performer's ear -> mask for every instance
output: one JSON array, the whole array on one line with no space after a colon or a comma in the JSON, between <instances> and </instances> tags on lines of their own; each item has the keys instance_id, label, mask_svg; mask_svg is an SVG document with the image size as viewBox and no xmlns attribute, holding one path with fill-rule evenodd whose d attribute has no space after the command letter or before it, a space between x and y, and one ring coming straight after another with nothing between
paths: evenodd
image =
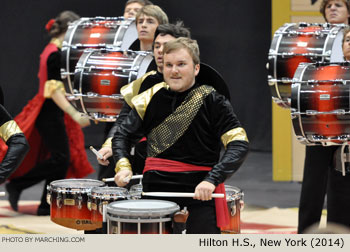
<instances>
[{"instance_id":1,"label":"performer's ear","mask_svg":"<svg viewBox=\"0 0 350 252\"><path fill-rule=\"evenodd\" d=\"M200 64L196 64L195 67L195 76L197 76L200 70Z\"/></svg>"}]
</instances>

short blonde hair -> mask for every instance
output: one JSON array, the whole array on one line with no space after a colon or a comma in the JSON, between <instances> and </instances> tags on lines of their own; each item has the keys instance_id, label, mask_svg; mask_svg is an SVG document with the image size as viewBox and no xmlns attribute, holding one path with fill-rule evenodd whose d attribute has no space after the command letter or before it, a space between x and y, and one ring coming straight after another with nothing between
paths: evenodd
<instances>
[{"instance_id":1,"label":"short blonde hair","mask_svg":"<svg viewBox=\"0 0 350 252\"><path fill-rule=\"evenodd\" d=\"M320 12L323 16L326 21L327 22L329 21L326 18L325 12L327 4L331 1L334 1L332 0L322 0L322 2L320 6ZM342 0L346 6L349 14L350 14L350 1L348 0ZM348 20L350 21L350 17Z\"/></svg>"},{"instance_id":2,"label":"short blonde hair","mask_svg":"<svg viewBox=\"0 0 350 252\"><path fill-rule=\"evenodd\" d=\"M137 23L140 16L144 15L153 17L156 19L157 19L159 25L161 24L165 24L169 23L169 21L167 15L159 6L155 5L145 5L136 15L136 23Z\"/></svg>"},{"instance_id":3,"label":"short blonde hair","mask_svg":"<svg viewBox=\"0 0 350 252\"><path fill-rule=\"evenodd\" d=\"M198 44L196 40L193 40L189 38L181 37L174 40L172 40L164 44L163 54L168 54L176 50L184 48L185 49L189 52L195 65L200 64L200 53Z\"/></svg>"}]
</instances>

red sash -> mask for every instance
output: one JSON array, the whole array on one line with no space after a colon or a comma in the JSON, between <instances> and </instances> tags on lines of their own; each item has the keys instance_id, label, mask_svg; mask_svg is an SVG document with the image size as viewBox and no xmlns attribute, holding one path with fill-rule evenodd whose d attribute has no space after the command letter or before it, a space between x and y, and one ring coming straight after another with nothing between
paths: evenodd
<instances>
[{"instance_id":1,"label":"red sash","mask_svg":"<svg viewBox=\"0 0 350 252\"><path fill-rule=\"evenodd\" d=\"M194 165L166 159L148 157L146 160L145 165L143 172L144 173L147 171L154 170L170 172L176 172L197 171L210 171L213 167L202 166L198 166ZM229 216L226 199L226 195L225 190L224 183L220 183L215 189L214 193L223 193L225 198L215 198L216 216L217 222L217 226L220 228L229 225Z\"/></svg>"}]
</instances>

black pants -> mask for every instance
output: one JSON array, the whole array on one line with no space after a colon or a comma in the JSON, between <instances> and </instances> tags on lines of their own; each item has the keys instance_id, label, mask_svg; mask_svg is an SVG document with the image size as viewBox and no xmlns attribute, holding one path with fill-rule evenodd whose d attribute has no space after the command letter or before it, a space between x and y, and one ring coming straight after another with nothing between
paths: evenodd
<instances>
[{"instance_id":1,"label":"black pants","mask_svg":"<svg viewBox=\"0 0 350 252\"><path fill-rule=\"evenodd\" d=\"M327 222L333 222L344 225L350 226L350 175L342 176L342 174L334 169L333 164L334 153L338 147L336 146L325 147L321 146L306 146L306 154L303 179L299 207L298 233L303 233L305 229L314 224L320 222L325 196L327 193Z\"/></svg>"},{"instance_id":2,"label":"black pants","mask_svg":"<svg viewBox=\"0 0 350 252\"><path fill-rule=\"evenodd\" d=\"M42 180L46 180L41 200L41 207L48 207L46 200L47 189L46 188L52 181L65 178L69 164L70 158L68 138L65 128L64 122L63 113L51 100L46 100L35 124L41 136L45 146L50 153L50 157L47 159L39 163L23 176L11 180L11 184L15 186L17 190L21 191L42 181Z\"/></svg>"}]
</instances>

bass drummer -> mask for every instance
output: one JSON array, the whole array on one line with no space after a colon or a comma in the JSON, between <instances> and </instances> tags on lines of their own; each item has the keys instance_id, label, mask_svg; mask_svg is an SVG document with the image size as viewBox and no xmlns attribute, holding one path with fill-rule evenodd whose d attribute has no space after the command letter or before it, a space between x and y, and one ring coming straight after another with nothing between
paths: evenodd
<instances>
[{"instance_id":1,"label":"bass drummer","mask_svg":"<svg viewBox=\"0 0 350 252\"><path fill-rule=\"evenodd\" d=\"M343 176L340 172L335 171L334 162L334 154L339 147L333 146L306 146L306 152L302 185L299 205L298 222L298 233L303 233L308 227L320 222L324 203L325 195L327 195L327 222L333 222L344 225L350 226L350 175ZM350 4L348 0L323 0L321 4L320 11L326 21L332 24L349 24L350 12ZM345 39L343 42L343 52L345 56L348 46L345 33L344 32Z\"/></svg>"},{"instance_id":2,"label":"bass drummer","mask_svg":"<svg viewBox=\"0 0 350 252\"><path fill-rule=\"evenodd\" d=\"M150 1L146 0L128 0L125 4L124 12L123 16L125 17L123 18L135 18L137 13L141 10L141 8L147 5L151 5L152 4Z\"/></svg>"},{"instance_id":3,"label":"bass drummer","mask_svg":"<svg viewBox=\"0 0 350 252\"><path fill-rule=\"evenodd\" d=\"M190 37L190 30L184 27L182 21L175 24L163 24L158 26L155 32L153 50L155 62L157 66L157 71L151 71L145 74L145 75L126 86L122 90L122 94L125 94L127 97L124 102L123 107L114 126L110 131L106 140L102 147L98 152L103 156L103 159L97 158L98 162L105 167L103 171L99 173L99 179L110 177L114 177L115 173L114 169L115 165L114 161L112 158L112 151L111 140L120 124L132 109L130 101L132 97L146 90L154 85L163 81L163 55L162 57L163 47L165 43L179 37ZM142 174L143 168L144 166L146 142L142 141L135 146L135 153L133 161L134 173L138 174ZM130 93L131 90L135 90L135 93ZM133 89L135 86L138 90Z\"/></svg>"}]
</instances>

